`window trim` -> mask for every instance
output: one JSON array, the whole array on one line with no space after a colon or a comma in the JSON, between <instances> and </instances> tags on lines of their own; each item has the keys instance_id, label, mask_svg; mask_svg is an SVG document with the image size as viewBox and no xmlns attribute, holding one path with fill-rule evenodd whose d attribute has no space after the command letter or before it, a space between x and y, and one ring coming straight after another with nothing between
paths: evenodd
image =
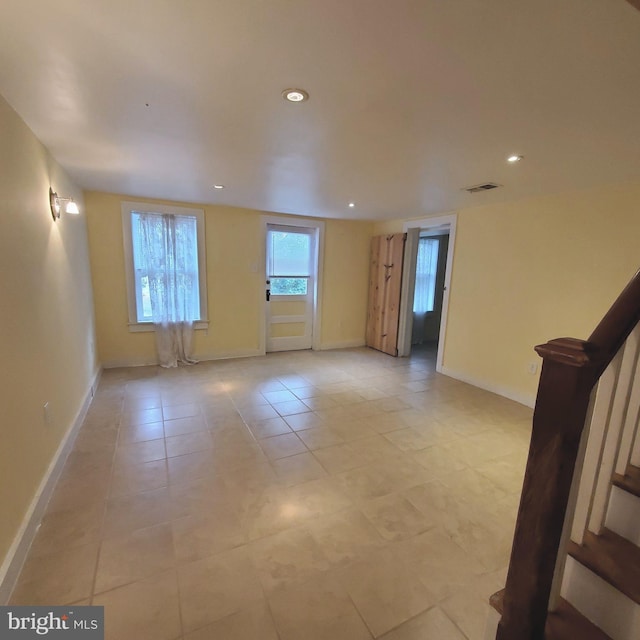
<instances>
[{"instance_id":1,"label":"window trim","mask_svg":"<svg viewBox=\"0 0 640 640\"><path fill-rule=\"evenodd\" d=\"M439 262L441 245L441 236L435 236L419 235L418 242L416 260L416 270L414 288L414 298L412 310L414 314L434 314L436 307L436 296L437 292L436 288ZM420 256L420 247L423 242L434 242L436 245L436 251L435 270L433 274L434 287L431 298L429 302L430 309L416 311L415 307L416 301L416 295L415 293L418 289L420 277L427 281L431 273L419 273L417 261ZM426 283L422 280L419 284L423 285Z\"/></svg>"},{"instance_id":2,"label":"window trim","mask_svg":"<svg viewBox=\"0 0 640 640\"><path fill-rule=\"evenodd\" d=\"M141 322L137 320L137 309L132 234L132 212L143 213L170 214L180 216L196 217L196 227L198 250L198 269L201 318L195 323L195 329L207 329L209 324L208 317L206 270L206 247L204 210L142 202L128 202L122 201L121 206L126 286L127 293L128 327L129 332L151 332L155 331L152 321L145 321Z\"/></svg>"}]
</instances>

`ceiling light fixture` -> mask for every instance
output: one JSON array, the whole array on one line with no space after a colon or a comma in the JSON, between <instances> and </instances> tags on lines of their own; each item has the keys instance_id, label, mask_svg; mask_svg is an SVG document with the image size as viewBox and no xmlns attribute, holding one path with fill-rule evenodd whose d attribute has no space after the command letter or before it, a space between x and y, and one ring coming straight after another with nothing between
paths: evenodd
<instances>
[{"instance_id":1,"label":"ceiling light fixture","mask_svg":"<svg viewBox=\"0 0 640 640\"><path fill-rule=\"evenodd\" d=\"M215 189L220 190L225 188L224 185L218 184L216 184L212 186Z\"/></svg>"},{"instance_id":2,"label":"ceiling light fixture","mask_svg":"<svg viewBox=\"0 0 640 640\"><path fill-rule=\"evenodd\" d=\"M78 215L80 212L77 203L71 198L59 197L57 193L53 191L50 186L49 195L49 202L52 216L54 221L60 218L61 208L62 203L66 202L65 211L67 214Z\"/></svg>"},{"instance_id":3,"label":"ceiling light fixture","mask_svg":"<svg viewBox=\"0 0 640 640\"><path fill-rule=\"evenodd\" d=\"M520 155L513 154L508 157L507 160L510 163L516 163L522 160L524 156Z\"/></svg>"},{"instance_id":4,"label":"ceiling light fixture","mask_svg":"<svg viewBox=\"0 0 640 640\"><path fill-rule=\"evenodd\" d=\"M310 98L307 92L301 89L294 88L290 88L282 92L282 95L285 100L296 103L307 101Z\"/></svg>"},{"instance_id":5,"label":"ceiling light fixture","mask_svg":"<svg viewBox=\"0 0 640 640\"><path fill-rule=\"evenodd\" d=\"M348 205L350 208L354 208L355 207L355 203L353 202L349 202Z\"/></svg>"}]
</instances>

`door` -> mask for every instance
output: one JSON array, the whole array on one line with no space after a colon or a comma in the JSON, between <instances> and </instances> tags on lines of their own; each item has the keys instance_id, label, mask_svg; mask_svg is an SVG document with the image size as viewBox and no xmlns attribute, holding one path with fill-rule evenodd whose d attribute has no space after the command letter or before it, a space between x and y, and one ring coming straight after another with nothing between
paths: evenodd
<instances>
[{"instance_id":1,"label":"door","mask_svg":"<svg viewBox=\"0 0 640 640\"><path fill-rule=\"evenodd\" d=\"M398 342L399 356L409 356L411 352L411 344L413 320L414 293L418 244L420 235L437 236L447 236L446 251L443 243L440 253L443 262L439 260L437 280L437 294L438 322L436 371L441 372L443 368L443 356L446 339L449 295L451 288L451 279L456 232L456 214L434 217L415 220L405 224L407 235L400 307L400 328ZM444 263L444 269L440 268Z\"/></svg>"},{"instance_id":2,"label":"door","mask_svg":"<svg viewBox=\"0 0 640 640\"><path fill-rule=\"evenodd\" d=\"M406 233L372 237L370 269L369 296L366 337L366 345L394 356L398 355L398 338L400 299L403 266L404 250Z\"/></svg>"},{"instance_id":3,"label":"door","mask_svg":"<svg viewBox=\"0 0 640 640\"><path fill-rule=\"evenodd\" d=\"M267 259L266 272L266 348L267 352L310 349L313 341L313 325L316 283L316 229L272 224L268 224L266 236L266 255Z\"/></svg>"}]
</instances>

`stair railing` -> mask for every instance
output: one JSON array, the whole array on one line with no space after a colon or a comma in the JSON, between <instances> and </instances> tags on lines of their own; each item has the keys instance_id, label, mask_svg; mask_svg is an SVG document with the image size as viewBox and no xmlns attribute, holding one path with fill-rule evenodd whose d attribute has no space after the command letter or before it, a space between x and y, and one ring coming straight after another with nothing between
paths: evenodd
<instances>
[{"instance_id":1,"label":"stair railing","mask_svg":"<svg viewBox=\"0 0 640 640\"><path fill-rule=\"evenodd\" d=\"M586 529L600 534L608 503L612 469L618 470L636 458L638 445L637 424L640 405L640 375L636 376L640 338L640 274L639 270L586 341L562 337L535 348L543 362L534 413L532 434L506 584L501 603L502 614L496 636L496 640L542 640L548 611L554 609L561 583L568 537L581 544Z\"/></svg>"},{"instance_id":2,"label":"stair railing","mask_svg":"<svg viewBox=\"0 0 640 640\"><path fill-rule=\"evenodd\" d=\"M577 497L571 528L571 539L578 544L583 544L585 532L590 531L597 535L602 532L609 502L612 476L616 472L625 475L628 465L632 463L634 442L640 448L637 436L640 404L640 376L638 372L640 348L640 324L631 333L601 377L593 395L593 408L588 425L585 451L582 462L582 468L577 490Z\"/></svg>"}]
</instances>

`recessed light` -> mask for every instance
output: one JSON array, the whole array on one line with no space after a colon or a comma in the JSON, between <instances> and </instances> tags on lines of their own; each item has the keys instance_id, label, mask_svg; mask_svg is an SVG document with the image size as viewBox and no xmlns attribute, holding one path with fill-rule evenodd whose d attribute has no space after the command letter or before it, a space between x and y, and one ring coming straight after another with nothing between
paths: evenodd
<instances>
[{"instance_id":1,"label":"recessed light","mask_svg":"<svg viewBox=\"0 0 640 640\"><path fill-rule=\"evenodd\" d=\"M515 155L510 155L507 159L508 162L511 163L516 163L522 160L523 158L523 156L521 155L517 155L513 154Z\"/></svg>"},{"instance_id":2,"label":"recessed light","mask_svg":"<svg viewBox=\"0 0 640 640\"><path fill-rule=\"evenodd\" d=\"M301 102L308 100L309 96L307 92L301 89L294 88L290 88L282 92L282 95L285 100L296 103Z\"/></svg>"},{"instance_id":3,"label":"recessed light","mask_svg":"<svg viewBox=\"0 0 640 640\"><path fill-rule=\"evenodd\" d=\"M348 206L351 208L354 208L355 207L355 203L354 202L350 202L349 204L348 202Z\"/></svg>"},{"instance_id":4,"label":"recessed light","mask_svg":"<svg viewBox=\"0 0 640 640\"><path fill-rule=\"evenodd\" d=\"M224 185L218 184L216 184L212 186L215 189L220 190L225 188Z\"/></svg>"}]
</instances>

